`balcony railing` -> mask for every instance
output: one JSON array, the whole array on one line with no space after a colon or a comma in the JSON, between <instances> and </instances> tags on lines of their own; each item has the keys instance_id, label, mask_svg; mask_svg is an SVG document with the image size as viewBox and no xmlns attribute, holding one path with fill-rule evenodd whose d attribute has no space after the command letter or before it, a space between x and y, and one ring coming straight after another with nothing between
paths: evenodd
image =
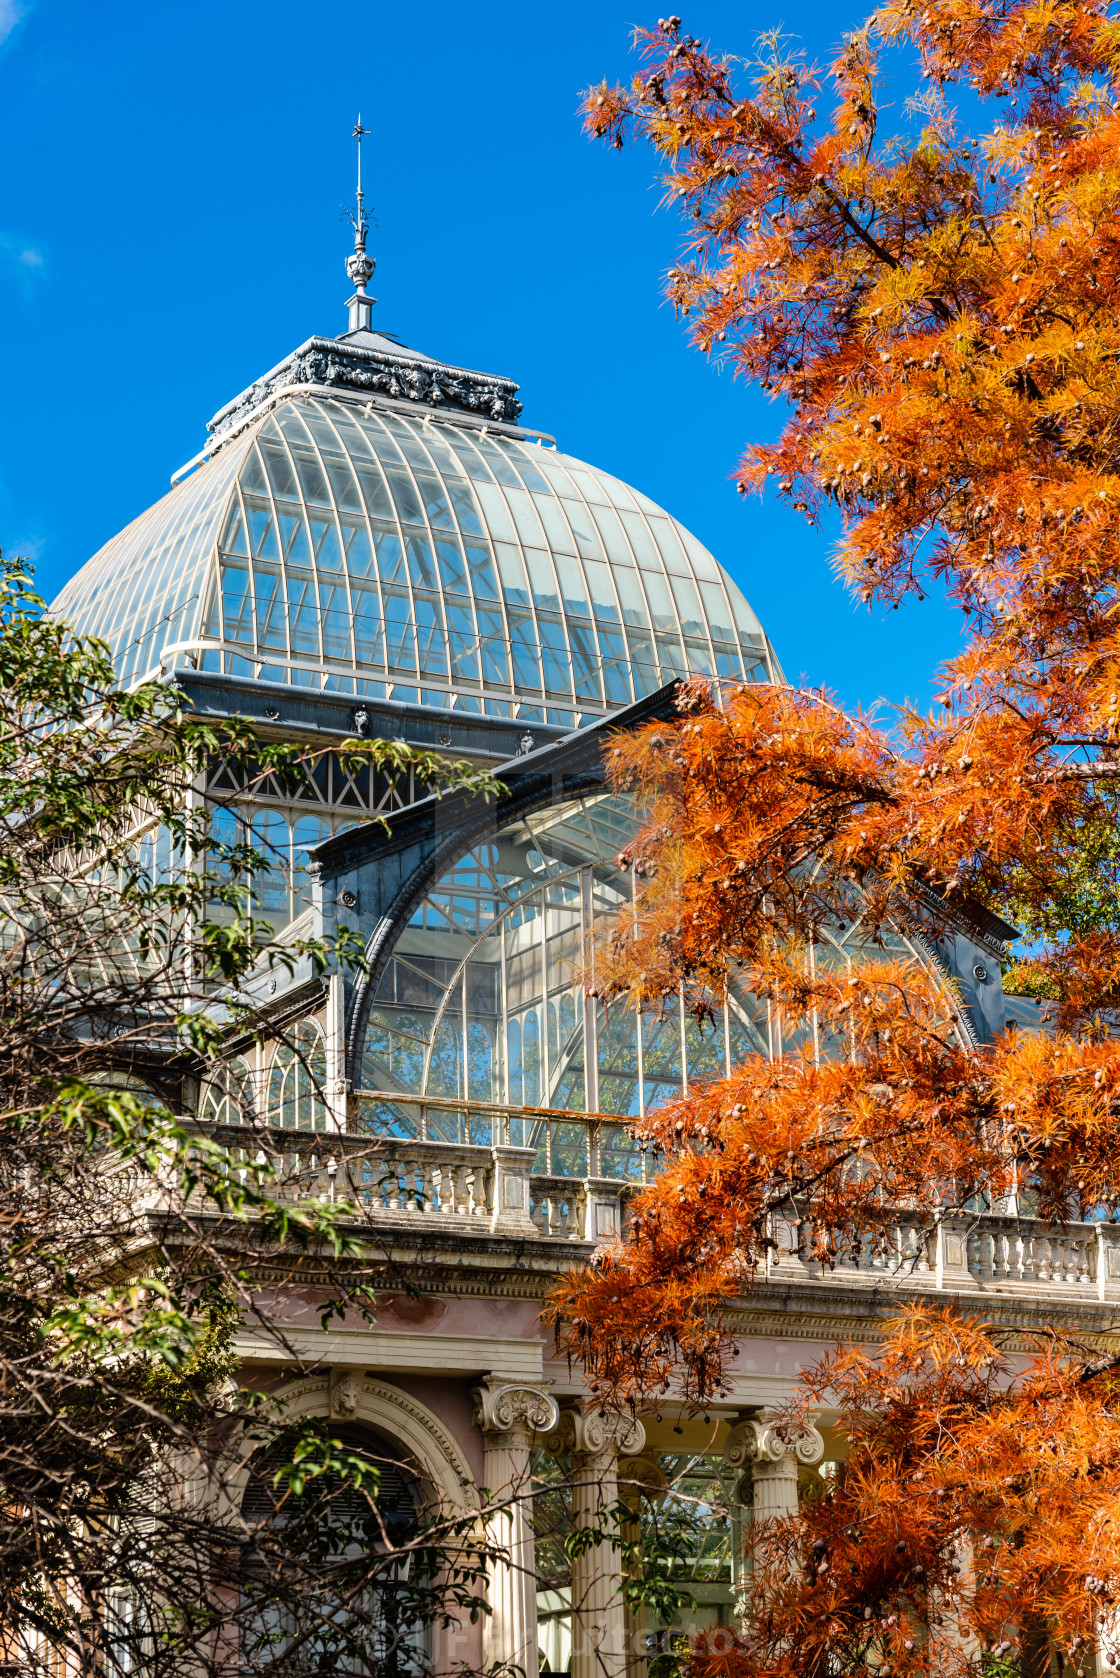
<instances>
[{"instance_id":1,"label":"balcony railing","mask_svg":"<svg viewBox=\"0 0 1120 1678\"><path fill-rule=\"evenodd\" d=\"M474 1145L527 1147L533 1149L533 1173L541 1176L582 1179L592 1176L640 1185L650 1180L657 1170L656 1156L637 1144L627 1129L632 1121L617 1115L458 1100L438 1097L410 1098L367 1092L358 1093L356 1128L364 1134Z\"/></svg>"},{"instance_id":2,"label":"balcony railing","mask_svg":"<svg viewBox=\"0 0 1120 1678\"><path fill-rule=\"evenodd\" d=\"M829 1266L814 1260L811 1224L793 1215L773 1219L775 1247L768 1256L767 1279L790 1284L829 1283L860 1287L889 1284L918 1290L1059 1292L1083 1299L1120 1299L1120 1225L1098 1222L1051 1225L1037 1219L980 1211L949 1214L934 1224L916 1214L898 1213L887 1220L877 1238L868 1236Z\"/></svg>"},{"instance_id":3,"label":"balcony railing","mask_svg":"<svg viewBox=\"0 0 1120 1678\"><path fill-rule=\"evenodd\" d=\"M657 1171L658 1156L641 1151L617 1116L425 1098L362 1096L359 1105L361 1133L225 1128L210 1133L225 1146L230 1170L248 1181L267 1166L269 1190L283 1200L352 1202L378 1226L420 1236L444 1232L466 1238L502 1236L535 1242L593 1245L624 1230L631 1196ZM1058 1225L997 1212L952 1213L935 1223L910 1211L890 1215L879 1231L824 1266L813 1258L812 1227L792 1209L772 1219L773 1246L757 1281L770 1288L889 1289L1031 1296L1059 1294L1072 1301L1120 1301L1120 1225L1093 1222ZM152 1182L130 1184L127 1173L114 1174L113 1195L136 1210L152 1205Z\"/></svg>"}]
</instances>

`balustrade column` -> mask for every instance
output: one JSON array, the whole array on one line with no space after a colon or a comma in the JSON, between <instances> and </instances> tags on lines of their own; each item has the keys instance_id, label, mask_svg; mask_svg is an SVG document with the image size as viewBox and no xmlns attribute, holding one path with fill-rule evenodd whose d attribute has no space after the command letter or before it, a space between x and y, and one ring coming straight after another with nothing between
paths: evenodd
<instances>
[{"instance_id":1,"label":"balustrade column","mask_svg":"<svg viewBox=\"0 0 1120 1678\"><path fill-rule=\"evenodd\" d=\"M637 1455L646 1443L643 1425L630 1417L600 1413L591 1407L565 1408L555 1432L544 1443L553 1456L570 1455L574 1528L596 1528L604 1534L601 1542L589 1545L572 1562L572 1678L625 1678L627 1668L626 1617L621 1591L622 1578L617 1535L611 1529L618 1498L618 1461L620 1452Z\"/></svg>"},{"instance_id":2,"label":"balustrade column","mask_svg":"<svg viewBox=\"0 0 1120 1678\"><path fill-rule=\"evenodd\" d=\"M557 1406L550 1394L531 1386L494 1380L475 1390L474 1421L483 1433L483 1479L490 1496L484 1511L491 1553L487 1563L489 1613L484 1620L484 1665L520 1668L527 1678L536 1678L539 1669L537 1626L536 1585L530 1456L534 1434L552 1432L560 1419Z\"/></svg>"}]
</instances>

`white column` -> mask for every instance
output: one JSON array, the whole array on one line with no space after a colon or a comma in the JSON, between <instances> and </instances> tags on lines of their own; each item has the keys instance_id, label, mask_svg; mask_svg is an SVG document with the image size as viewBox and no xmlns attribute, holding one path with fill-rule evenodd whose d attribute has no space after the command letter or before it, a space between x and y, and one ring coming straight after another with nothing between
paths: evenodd
<instances>
[{"instance_id":1,"label":"white column","mask_svg":"<svg viewBox=\"0 0 1120 1678\"><path fill-rule=\"evenodd\" d=\"M641 1504L643 1496L654 1497L664 1492L668 1481L654 1455L620 1457L618 1464L618 1498L628 1511L620 1533L627 1546L641 1546ZM624 1602L626 1678L647 1678L649 1654L646 1641L647 1633L645 1609L641 1607L634 1608ZM640 1573L640 1552L636 1555L631 1550L631 1559L624 1564L624 1572L634 1576Z\"/></svg>"},{"instance_id":2,"label":"white column","mask_svg":"<svg viewBox=\"0 0 1120 1678\"><path fill-rule=\"evenodd\" d=\"M754 1494L748 1511L740 1503L738 1553L733 1555L733 1581L740 1604L749 1586L752 1567L749 1549L751 1526L798 1514L798 1464L815 1464L823 1458L824 1440L812 1422L800 1433L789 1433L779 1428L775 1420L760 1412L733 1427L723 1447L724 1459L730 1468L750 1474Z\"/></svg>"},{"instance_id":3,"label":"white column","mask_svg":"<svg viewBox=\"0 0 1120 1678\"><path fill-rule=\"evenodd\" d=\"M327 1109L327 1130L346 1132L349 1087L345 1077L345 1003L344 978L341 973L333 973L329 977L324 1039L325 1080L324 1096Z\"/></svg>"},{"instance_id":4,"label":"white column","mask_svg":"<svg viewBox=\"0 0 1120 1678\"><path fill-rule=\"evenodd\" d=\"M599 1528L604 1538L583 1551L572 1563L572 1678L625 1678L627 1664L626 1617L621 1591L621 1569L617 1535L612 1531L613 1511L618 1501L618 1460L620 1452L638 1454L646 1442L643 1425L631 1417L600 1413L593 1408L581 1406L563 1411L558 1428L544 1444L554 1456L570 1455L574 1528Z\"/></svg>"},{"instance_id":5,"label":"white column","mask_svg":"<svg viewBox=\"0 0 1120 1678\"><path fill-rule=\"evenodd\" d=\"M474 1421L484 1434L483 1482L490 1496L484 1510L492 1553L487 1563L489 1612L483 1624L484 1666L518 1667L526 1678L538 1678L536 1588L530 1456L534 1433L551 1433L560 1416L553 1397L538 1388L494 1379L475 1391Z\"/></svg>"}]
</instances>

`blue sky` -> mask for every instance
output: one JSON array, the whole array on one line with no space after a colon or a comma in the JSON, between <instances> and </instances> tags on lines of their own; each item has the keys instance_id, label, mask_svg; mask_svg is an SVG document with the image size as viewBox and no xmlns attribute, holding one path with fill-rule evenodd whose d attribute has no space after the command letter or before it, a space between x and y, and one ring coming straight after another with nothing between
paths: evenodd
<instances>
[{"instance_id":1,"label":"blue sky","mask_svg":"<svg viewBox=\"0 0 1120 1678\"><path fill-rule=\"evenodd\" d=\"M375 322L429 354L514 377L522 387L526 423L555 433L561 447L615 473L660 501L700 537L739 581L772 637L788 676L830 686L846 703L930 699L935 665L959 646L959 618L933 599L878 619L853 604L829 572L830 541L779 506L740 499L728 479L745 441L774 434L780 412L690 350L660 291L681 231L674 215L661 210L652 159L640 152L610 153L582 139L575 109L582 85L628 72L630 27L658 15L615 0L571 0L561 8L518 3L389 5L338 0L156 0L0 0L0 121L6 166L0 175L0 311L5 387L0 409L0 545L32 556L48 598L108 538L166 490L171 472L201 447L207 417L310 333L345 330L347 232L338 215L354 184L352 125L359 108L366 126L366 189L374 208ZM801 0L794 13L762 0L709 0L684 14L685 28L749 57L758 32L782 21L821 59L865 10Z\"/></svg>"}]
</instances>

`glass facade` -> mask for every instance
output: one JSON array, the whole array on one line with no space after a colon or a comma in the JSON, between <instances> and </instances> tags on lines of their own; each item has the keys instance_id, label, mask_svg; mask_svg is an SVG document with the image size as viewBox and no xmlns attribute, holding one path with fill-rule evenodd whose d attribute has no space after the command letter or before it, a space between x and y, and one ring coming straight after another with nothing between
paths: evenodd
<instances>
[{"instance_id":1,"label":"glass facade","mask_svg":"<svg viewBox=\"0 0 1120 1678\"><path fill-rule=\"evenodd\" d=\"M267 1123L276 1128L322 1131L326 1129L325 1110L321 1094L326 1075L325 1057L322 1037L313 1022L303 1021L295 1028L292 1045L283 1040L276 1046L268 1076L267 1103Z\"/></svg>"},{"instance_id":2,"label":"glass facade","mask_svg":"<svg viewBox=\"0 0 1120 1678\"><path fill-rule=\"evenodd\" d=\"M445 1140L468 1140L458 1105L540 1108L636 1118L687 1090L689 1082L727 1075L747 1054L828 1056L847 1052L845 1043L827 1041L813 1018L788 1019L741 987L733 987L716 1019L702 1027L678 1004L638 1015L619 1002L607 1009L585 995L580 970L590 927L632 901L633 876L615 860L637 825L632 803L606 795L561 803L512 824L470 851L432 885L398 936L374 991L364 1039L361 1080L365 1126L411 1131L414 1096L448 1103L445 1121L426 1108L427 1134L445 1122ZM538 1170L550 1176L582 1176L588 1173L588 1131L583 1123L512 1119L508 1140L538 1147ZM633 1144L621 1123L599 1127L597 1173L617 1179L641 1174ZM840 932L822 933L810 960L844 967L855 953L869 954L857 921ZM470 1140L490 1141L489 1120L476 1113L470 1117ZM884 955L917 953L900 938L875 947Z\"/></svg>"},{"instance_id":3,"label":"glass facade","mask_svg":"<svg viewBox=\"0 0 1120 1678\"><path fill-rule=\"evenodd\" d=\"M80 630L108 639L124 681L191 658L205 668L286 684L567 725L620 708L686 671L764 680L779 674L765 636L740 590L694 538L647 497L577 460L523 440L324 398L286 400L100 551L58 597L53 609Z\"/></svg>"},{"instance_id":4,"label":"glass facade","mask_svg":"<svg viewBox=\"0 0 1120 1678\"><path fill-rule=\"evenodd\" d=\"M578 973L591 923L628 903L633 880L614 860L635 825L631 806L607 795L558 805L512 825L466 855L429 889L400 935L375 991L365 1035L361 1084L365 1092L450 1098L465 1102L598 1112L631 1119L680 1092L688 1077L723 1075L736 1058L767 1044L766 1012L749 996L731 998L721 1020L702 1030L678 1008L638 1018L628 1007L596 1005L584 996ZM542 1149L541 1167L551 1175L585 1175L587 1134L584 1126L553 1124L524 1135ZM621 1125L601 1138L603 1175L630 1175L632 1146Z\"/></svg>"}]
</instances>

